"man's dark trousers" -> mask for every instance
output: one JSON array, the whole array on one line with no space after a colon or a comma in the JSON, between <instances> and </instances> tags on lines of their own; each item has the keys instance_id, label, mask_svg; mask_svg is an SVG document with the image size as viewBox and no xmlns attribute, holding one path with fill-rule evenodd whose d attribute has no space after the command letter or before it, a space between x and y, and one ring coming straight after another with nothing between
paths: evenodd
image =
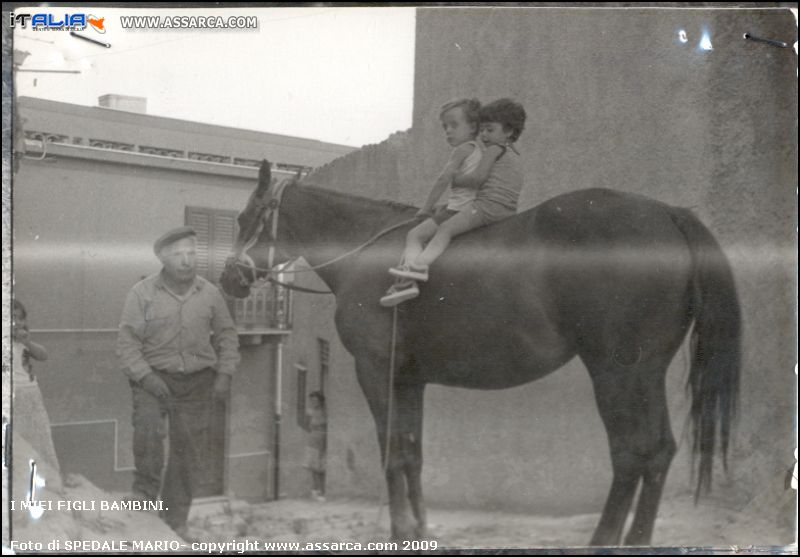
<instances>
[{"instance_id":1,"label":"man's dark trousers","mask_svg":"<svg viewBox=\"0 0 800 557\"><path fill-rule=\"evenodd\" d=\"M164 508L162 515L166 523L175 530L185 527L192 500L192 488L198 467L198 448L206 441L214 411L213 387L217 373L212 367L193 373L169 373L159 370L154 371L167 385L171 393L168 398L160 400L132 381L134 438L133 445L135 467L133 491L155 501L160 490ZM165 416L169 422L169 453L167 467L162 487L161 478L163 466L163 443L165 435Z\"/></svg>"}]
</instances>

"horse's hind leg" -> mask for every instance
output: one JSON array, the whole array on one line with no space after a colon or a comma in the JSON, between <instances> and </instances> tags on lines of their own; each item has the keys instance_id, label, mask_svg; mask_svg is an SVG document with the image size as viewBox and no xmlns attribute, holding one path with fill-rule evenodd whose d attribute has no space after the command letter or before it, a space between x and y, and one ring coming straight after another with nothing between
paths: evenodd
<instances>
[{"instance_id":1,"label":"horse's hind leg","mask_svg":"<svg viewBox=\"0 0 800 557\"><path fill-rule=\"evenodd\" d=\"M640 480L645 479L632 530L625 542L631 544L649 544L667 470L676 448L670 430L666 402L664 381L666 362L638 362L627 367L614 361L602 365L586 362L591 374L599 410L608 434L613 472L612 486L598 525L591 541L591 545L619 545L624 525Z\"/></svg>"},{"instance_id":2,"label":"horse's hind leg","mask_svg":"<svg viewBox=\"0 0 800 557\"><path fill-rule=\"evenodd\" d=\"M650 439L650 447L644 467L642 479L642 486L633 522L625 540L625 545L650 545L652 533L669 467L676 452L676 446L670 424L664 381L664 372L644 383L650 415L647 420Z\"/></svg>"}]
</instances>

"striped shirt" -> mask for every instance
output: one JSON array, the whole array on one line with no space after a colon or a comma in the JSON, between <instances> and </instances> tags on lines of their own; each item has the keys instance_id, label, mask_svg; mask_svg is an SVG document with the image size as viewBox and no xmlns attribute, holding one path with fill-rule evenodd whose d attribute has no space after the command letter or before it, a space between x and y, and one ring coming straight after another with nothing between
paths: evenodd
<instances>
[{"instance_id":1,"label":"striped shirt","mask_svg":"<svg viewBox=\"0 0 800 557\"><path fill-rule=\"evenodd\" d=\"M221 293L212 283L198 276L185 296L177 296L166 287L160 272L146 278L134 285L126 299L120 324L117 345L117 354L123 371L131 380L138 381L155 369L173 373L192 373L213 366L219 373L234 374L240 361L237 331Z\"/></svg>"}]
</instances>

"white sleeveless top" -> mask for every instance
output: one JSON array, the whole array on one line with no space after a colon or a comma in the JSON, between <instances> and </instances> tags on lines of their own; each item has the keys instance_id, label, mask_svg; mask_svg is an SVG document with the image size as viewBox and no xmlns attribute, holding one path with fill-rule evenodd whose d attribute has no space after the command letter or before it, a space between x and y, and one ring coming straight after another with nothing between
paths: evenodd
<instances>
[{"instance_id":1,"label":"white sleeveless top","mask_svg":"<svg viewBox=\"0 0 800 557\"><path fill-rule=\"evenodd\" d=\"M14 389L23 387L36 386L35 380L32 381L28 372L24 365L24 352L26 348L23 344L16 341L12 341L12 369L14 377Z\"/></svg>"},{"instance_id":2,"label":"white sleeveless top","mask_svg":"<svg viewBox=\"0 0 800 557\"><path fill-rule=\"evenodd\" d=\"M451 210L460 211L470 204L476 197L477 189L455 187L451 185L448 197L447 209ZM474 146L474 150L462 162L458 170L459 173L465 174L474 171L477 167L482 157L483 149L480 143L474 140L466 143Z\"/></svg>"}]
</instances>

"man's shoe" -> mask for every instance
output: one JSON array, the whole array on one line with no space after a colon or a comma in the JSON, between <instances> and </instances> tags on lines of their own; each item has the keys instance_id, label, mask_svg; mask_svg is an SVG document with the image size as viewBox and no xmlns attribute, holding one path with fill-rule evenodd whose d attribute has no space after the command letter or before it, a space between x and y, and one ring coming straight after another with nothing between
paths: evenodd
<instances>
[{"instance_id":1,"label":"man's shoe","mask_svg":"<svg viewBox=\"0 0 800 557\"><path fill-rule=\"evenodd\" d=\"M426 266L419 267L407 264L404 264L399 266L390 268L389 273L394 276L407 279L419 281L428 281L428 267Z\"/></svg>"},{"instance_id":2,"label":"man's shoe","mask_svg":"<svg viewBox=\"0 0 800 557\"><path fill-rule=\"evenodd\" d=\"M417 284L412 281L407 281L405 282L397 283L389 288L386 295L380 299L380 304L385 307L393 307L407 300L415 298L419 295L419 290Z\"/></svg>"},{"instance_id":3,"label":"man's shoe","mask_svg":"<svg viewBox=\"0 0 800 557\"><path fill-rule=\"evenodd\" d=\"M183 525L178 527L174 527L173 530L177 536L184 540L185 542L190 543L200 541L198 538L190 534L187 525Z\"/></svg>"}]
</instances>

